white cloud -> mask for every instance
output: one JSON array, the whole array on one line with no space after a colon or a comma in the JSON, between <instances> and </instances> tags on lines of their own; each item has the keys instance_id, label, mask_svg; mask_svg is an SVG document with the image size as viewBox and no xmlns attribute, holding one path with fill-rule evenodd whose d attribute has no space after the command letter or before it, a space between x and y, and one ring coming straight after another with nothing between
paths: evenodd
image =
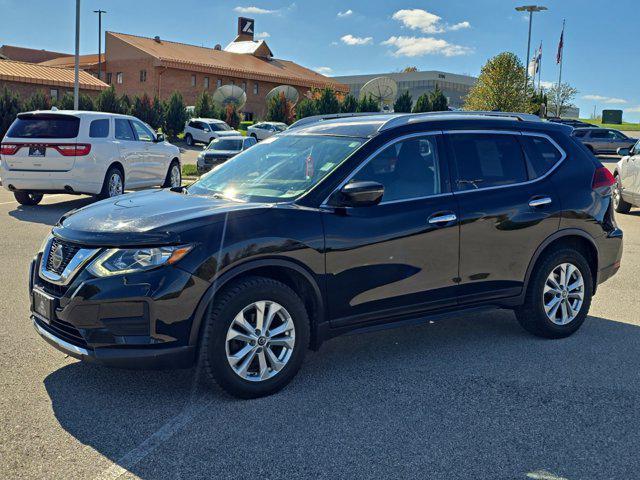
<instances>
[{"instance_id":1,"label":"white cloud","mask_svg":"<svg viewBox=\"0 0 640 480\"><path fill-rule=\"evenodd\" d=\"M268 32L264 31L266 32L260 32L256 34L255 33L255 38L261 39L268 38L271 36Z\"/></svg>"},{"instance_id":2,"label":"white cloud","mask_svg":"<svg viewBox=\"0 0 640 480\"><path fill-rule=\"evenodd\" d=\"M319 73L325 75L330 75L332 72L333 74L333 69L330 67L326 66L322 66L320 67L315 67L314 70Z\"/></svg>"},{"instance_id":3,"label":"white cloud","mask_svg":"<svg viewBox=\"0 0 640 480\"><path fill-rule=\"evenodd\" d=\"M337 15L337 17L342 18L348 17L352 15L353 15L354 12L350 9L349 9L345 11L339 11Z\"/></svg>"},{"instance_id":4,"label":"white cloud","mask_svg":"<svg viewBox=\"0 0 640 480\"><path fill-rule=\"evenodd\" d=\"M277 10L270 10L254 6L248 6L244 7L240 6L234 8L235 12L243 14L251 14L255 15L266 14L273 14L277 12Z\"/></svg>"},{"instance_id":5,"label":"white cloud","mask_svg":"<svg viewBox=\"0 0 640 480\"><path fill-rule=\"evenodd\" d=\"M627 100L620 98L603 96L601 95L586 95L581 98L587 100L601 102L607 104L626 104Z\"/></svg>"},{"instance_id":6,"label":"white cloud","mask_svg":"<svg viewBox=\"0 0 640 480\"><path fill-rule=\"evenodd\" d=\"M373 37L356 37L350 34L348 34L341 37L340 40L344 43L348 45L355 46L370 45L373 41Z\"/></svg>"},{"instance_id":7,"label":"white cloud","mask_svg":"<svg viewBox=\"0 0 640 480\"><path fill-rule=\"evenodd\" d=\"M450 43L445 40L431 37L419 37L393 36L381 43L383 45L395 47L394 56L416 57L426 55L442 55L447 57L465 55L472 53L474 49L467 47Z\"/></svg>"},{"instance_id":8,"label":"white cloud","mask_svg":"<svg viewBox=\"0 0 640 480\"><path fill-rule=\"evenodd\" d=\"M454 31L472 27L468 21L459 22L453 25L446 24L441 17L422 9L403 9L393 13L392 19L399 21L406 27L412 30L419 30L423 33L429 34L442 33L446 31Z\"/></svg>"},{"instance_id":9,"label":"white cloud","mask_svg":"<svg viewBox=\"0 0 640 480\"><path fill-rule=\"evenodd\" d=\"M629 107L624 109L625 112L632 113L640 113L640 105L637 106L631 107Z\"/></svg>"},{"instance_id":10,"label":"white cloud","mask_svg":"<svg viewBox=\"0 0 640 480\"><path fill-rule=\"evenodd\" d=\"M555 86L555 82L547 81L542 81L541 84L543 88L548 90L549 89L553 88Z\"/></svg>"}]
</instances>

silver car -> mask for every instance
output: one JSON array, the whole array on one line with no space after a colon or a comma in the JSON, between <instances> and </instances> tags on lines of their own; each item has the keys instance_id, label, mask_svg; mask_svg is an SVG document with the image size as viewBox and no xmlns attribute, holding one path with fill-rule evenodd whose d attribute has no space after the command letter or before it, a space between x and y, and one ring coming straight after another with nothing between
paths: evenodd
<instances>
[{"instance_id":1,"label":"silver car","mask_svg":"<svg viewBox=\"0 0 640 480\"><path fill-rule=\"evenodd\" d=\"M616 212L623 213L628 213L633 206L640 206L640 140L631 148L622 148L618 149L617 153L622 156L621 160L617 163L614 172L616 183L613 194L613 204Z\"/></svg>"},{"instance_id":2,"label":"silver car","mask_svg":"<svg viewBox=\"0 0 640 480\"><path fill-rule=\"evenodd\" d=\"M197 170L199 174L203 174L232 157L256 144L257 140L252 137L244 137L239 135L235 136L221 137L213 140L209 145L204 148L202 153L197 158Z\"/></svg>"},{"instance_id":3,"label":"silver car","mask_svg":"<svg viewBox=\"0 0 640 480\"><path fill-rule=\"evenodd\" d=\"M603 154L615 154L619 148L630 148L636 143L637 139L628 137L617 129L597 128L577 128L573 130L572 135L583 143L594 155Z\"/></svg>"}]
</instances>

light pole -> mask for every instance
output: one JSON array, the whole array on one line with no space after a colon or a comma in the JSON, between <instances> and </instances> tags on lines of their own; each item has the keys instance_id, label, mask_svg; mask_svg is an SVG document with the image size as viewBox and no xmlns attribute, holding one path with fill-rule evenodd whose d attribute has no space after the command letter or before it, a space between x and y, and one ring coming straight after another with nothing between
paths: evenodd
<instances>
[{"instance_id":1,"label":"light pole","mask_svg":"<svg viewBox=\"0 0 640 480\"><path fill-rule=\"evenodd\" d=\"M528 72L530 57L530 49L531 39L532 23L533 13L542 11L547 10L547 7L534 5L524 6L516 7L516 11L523 12L529 12L528 42L527 43L527 57L525 67L525 80L524 84L525 88L525 93L528 85Z\"/></svg>"},{"instance_id":2,"label":"light pole","mask_svg":"<svg viewBox=\"0 0 640 480\"><path fill-rule=\"evenodd\" d=\"M80 31L80 0L76 0L76 21L75 44L75 56L74 79L74 110L79 110L79 53Z\"/></svg>"},{"instance_id":3,"label":"light pole","mask_svg":"<svg viewBox=\"0 0 640 480\"><path fill-rule=\"evenodd\" d=\"M101 46L101 30L102 32L101 26L101 22L102 14L108 13L106 11L99 9L93 12L98 14L98 55L98 79L101 79L101 64L102 66L101 57L101 51L102 53Z\"/></svg>"}]
</instances>

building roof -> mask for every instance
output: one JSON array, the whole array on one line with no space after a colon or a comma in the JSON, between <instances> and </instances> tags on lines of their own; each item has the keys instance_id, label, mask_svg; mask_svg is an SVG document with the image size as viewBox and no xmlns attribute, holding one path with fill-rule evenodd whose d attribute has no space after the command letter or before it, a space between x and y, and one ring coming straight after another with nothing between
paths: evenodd
<instances>
[{"instance_id":1,"label":"building roof","mask_svg":"<svg viewBox=\"0 0 640 480\"><path fill-rule=\"evenodd\" d=\"M328 86L340 92L348 92L348 87L332 79L290 61L273 58L263 58L243 53L237 53L151 38L113 32L107 32L107 36L112 36L142 51L155 58L158 66L230 76L294 85L294 86L323 88Z\"/></svg>"},{"instance_id":2,"label":"building roof","mask_svg":"<svg viewBox=\"0 0 640 480\"><path fill-rule=\"evenodd\" d=\"M251 40L238 41L236 40L227 45L224 50L227 52L245 54L249 54L260 57L274 57L272 52L264 40L255 41Z\"/></svg>"},{"instance_id":3,"label":"building roof","mask_svg":"<svg viewBox=\"0 0 640 480\"><path fill-rule=\"evenodd\" d=\"M73 88L74 84L74 71L67 68L46 66L38 64L8 60L0 60L0 80L44 85L49 86L61 86ZM79 73L79 85L81 89L88 90L104 90L110 86L86 72L81 70Z\"/></svg>"},{"instance_id":4,"label":"building roof","mask_svg":"<svg viewBox=\"0 0 640 480\"><path fill-rule=\"evenodd\" d=\"M0 55L5 57L6 59L34 63L38 63L61 57L69 56L69 54L44 50L33 49L29 48L8 45L0 46Z\"/></svg>"},{"instance_id":5,"label":"building roof","mask_svg":"<svg viewBox=\"0 0 640 480\"><path fill-rule=\"evenodd\" d=\"M49 60L44 62L40 62L40 65L49 66L55 66L69 68L74 68L75 64L75 56L68 57L62 57ZM79 62L79 67L84 69L88 68L97 67L98 61L98 54L89 54L87 55L80 55ZM101 58L104 67L105 57L102 53Z\"/></svg>"}]
</instances>

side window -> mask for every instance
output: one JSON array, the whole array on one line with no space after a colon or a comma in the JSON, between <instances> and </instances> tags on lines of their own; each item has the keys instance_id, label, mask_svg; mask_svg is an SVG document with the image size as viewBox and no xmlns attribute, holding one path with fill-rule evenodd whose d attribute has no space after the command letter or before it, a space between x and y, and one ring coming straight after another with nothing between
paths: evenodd
<instances>
[{"instance_id":1,"label":"side window","mask_svg":"<svg viewBox=\"0 0 640 480\"><path fill-rule=\"evenodd\" d=\"M253 137L249 137L245 139L245 149L250 147L256 144L256 139L253 138Z\"/></svg>"},{"instance_id":2,"label":"side window","mask_svg":"<svg viewBox=\"0 0 640 480\"><path fill-rule=\"evenodd\" d=\"M107 138L109 134L109 119L100 119L91 121L90 125L90 129L89 136L92 138Z\"/></svg>"},{"instance_id":3,"label":"side window","mask_svg":"<svg viewBox=\"0 0 640 480\"><path fill-rule=\"evenodd\" d=\"M196 122L193 121L189 121L188 126L191 128L196 128Z\"/></svg>"},{"instance_id":4,"label":"side window","mask_svg":"<svg viewBox=\"0 0 640 480\"><path fill-rule=\"evenodd\" d=\"M594 130L590 131L590 137L596 139L605 139L609 138L609 134L608 134L607 130L601 129L596 129L598 130Z\"/></svg>"},{"instance_id":5,"label":"side window","mask_svg":"<svg viewBox=\"0 0 640 480\"><path fill-rule=\"evenodd\" d=\"M497 186L508 185L528 180L525 162L521 147L515 135L505 134L450 134L450 139L454 155L457 172L456 189L460 191Z\"/></svg>"},{"instance_id":6,"label":"side window","mask_svg":"<svg viewBox=\"0 0 640 480\"><path fill-rule=\"evenodd\" d=\"M614 130L610 130L609 132L610 136L611 139L616 140L624 140L628 137L625 136L621 133Z\"/></svg>"},{"instance_id":7,"label":"side window","mask_svg":"<svg viewBox=\"0 0 640 480\"><path fill-rule=\"evenodd\" d=\"M578 130L573 132L573 136L577 138L581 138L585 137L587 132L584 130Z\"/></svg>"},{"instance_id":8,"label":"side window","mask_svg":"<svg viewBox=\"0 0 640 480\"><path fill-rule=\"evenodd\" d=\"M529 178L536 178L542 176L546 173L558 163L562 157L562 153L547 139L542 137L527 135L523 135L522 140L529 172Z\"/></svg>"},{"instance_id":9,"label":"side window","mask_svg":"<svg viewBox=\"0 0 640 480\"><path fill-rule=\"evenodd\" d=\"M143 123L139 121L133 120L131 123L135 131L138 141L152 142L154 139L154 135Z\"/></svg>"},{"instance_id":10,"label":"side window","mask_svg":"<svg viewBox=\"0 0 640 480\"><path fill-rule=\"evenodd\" d=\"M115 119L115 135L116 139L133 141L135 138L132 128L128 120L124 119Z\"/></svg>"},{"instance_id":11,"label":"side window","mask_svg":"<svg viewBox=\"0 0 640 480\"><path fill-rule=\"evenodd\" d=\"M382 202L405 200L433 195L440 193L440 175L436 147L436 136L426 136L402 140L386 148L370 160L361 170L357 172L352 181L374 181L384 185L384 192Z\"/></svg>"}]
</instances>

